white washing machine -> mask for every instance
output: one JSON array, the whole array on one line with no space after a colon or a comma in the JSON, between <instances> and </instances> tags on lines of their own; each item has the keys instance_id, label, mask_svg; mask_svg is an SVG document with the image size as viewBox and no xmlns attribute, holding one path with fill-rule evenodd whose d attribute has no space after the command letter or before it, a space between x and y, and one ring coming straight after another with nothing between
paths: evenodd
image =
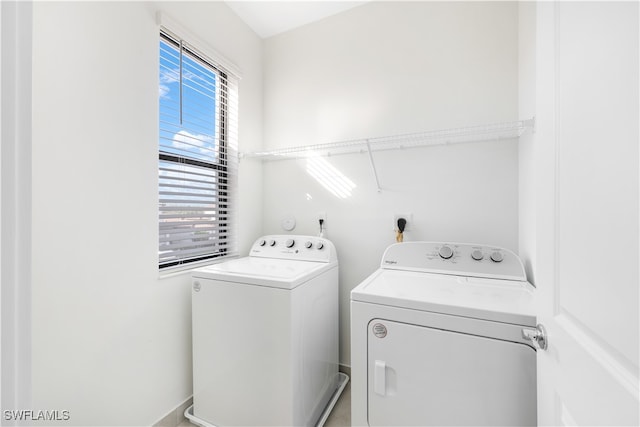
<instances>
[{"instance_id":1,"label":"white washing machine","mask_svg":"<svg viewBox=\"0 0 640 427\"><path fill-rule=\"evenodd\" d=\"M352 425L387 426L481 425L502 426L536 425L536 348L531 338L536 336L536 317L534 313L534 288L527 282L523 266L517 255L505 249L479 245L424 242L407 242L390 246L383 255L381 267L351 291Z\"/></svg>"},{"instance_id":2,"label":"white washing machine","mask_svg":"<svg viewBox=\"0 0 640 427\"><path fill-rule=\"evenodd\" d=\"M338 372L338 265L335 247L329 240L310 236L274 235L260 238L253 244L249 256L232 260L195 270L192 275L193 372L194 404L185 414L191 421L201 425L230 426L311 426L323 422L348 378Z\"/></svg>"}]
</instances>

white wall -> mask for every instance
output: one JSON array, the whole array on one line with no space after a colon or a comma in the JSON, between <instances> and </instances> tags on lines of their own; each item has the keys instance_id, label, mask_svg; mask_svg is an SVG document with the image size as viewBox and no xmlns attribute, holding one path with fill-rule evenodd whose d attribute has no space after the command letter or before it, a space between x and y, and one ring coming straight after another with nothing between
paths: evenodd
<instances>
[{"instance_id":1,"label":"white wall","mask_svg":"<svg viewBox=\"0 0 640 427\"><path fill-rule=\"evenodd\" d=\"M518 119L518 6L510 2L402 2L373 2L316 23L265 40L264 85L265 149L507 121ZM340 264L341 363L349 365L349 291L375 269L386 246L394 242L393 213L412 212L413 222L405 240L438 240L485 243L518 251L518 143L510 141L424 148L374 154L383 192L377 193L367 155L347 155L322 158L355 184L350 198L337 199L307 173L305 160L267 162L264 166L264 233L281 233L280 218L291 213L298 221L297 234L317 234L316 212L327 212L327 236L336 243Z\"/></svg>"},{"instance_id":2,"label":"white wall","mask_svg":"<svg viewBox=\"0 0 640 427\"><path fill-rule=\"evenodd\" d=\"M31 290L28 285L31 277L31 256L30 252L31 218L31 73L32 56L31 52L32 10L30 2L0 2L0 78L0 133L0 227L1 243L0 247L1 373L1 408L30 407L31 373ZM12 424L3 418L2 425Z\"/></svg>"},{"instance_id":3,"label":"white wall","mask_svg":"<svg viewBox=\"0 0 640 427\"><path fill-rule=\"evenodd\" d=\"M536 178L534 133L528 133L521 136L519 140L519 236L519 254L524 264L529 281L535 284L536 278L534 274L535 254L536 214L535 192ZM536 2L520 2L519 7L518 36L518 46L519 74L518 78L519 88L519 102L518 109L520 118L529 118L536 115Z\"/></svg>"},{"instance_id":4,"label":"white wall","mask_svg":"<svg viewBox=\"0 0 640 427\"><path fill-rule=\"evenodd\" d=\"M158 30L155 11L162 9L242 69L239 140L241 150L257 150L261 144L262 75L261 66L262 41L221 2L35 2L33 9L33 88L32 203L33 383L33 409L70 410L71 425L150 425L191 395L191 305L188 273L159 280L157 265L157 190ZM261 229L260 164L242 164L241 169L239 214L243 227L239 232L240 248L244 253Z\"/></svg>"}]
</instances>

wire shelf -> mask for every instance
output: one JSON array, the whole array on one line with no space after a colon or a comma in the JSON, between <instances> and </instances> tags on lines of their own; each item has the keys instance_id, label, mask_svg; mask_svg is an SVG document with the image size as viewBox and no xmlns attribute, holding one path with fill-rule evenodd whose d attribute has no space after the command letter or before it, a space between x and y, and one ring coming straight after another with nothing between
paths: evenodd
<instances>
[{"instance_id":1,"label":"wire shelf","mask_svg":"<svg viewBox=\"0 0 640 427\"><path fill-rule=\"evenodd\" d=\"M342 154L361 153L369 153L373 151L392 150L427 146L490 141L517 138L528 131L533 131L535 126L535 117L531 119L477 126L465 127L379 137L367 138L279 149L246 153L241 153L240 158L255 158L271 160L301 158L312 156L325 155L329 156Z\"/></svg>"}]
</instances>

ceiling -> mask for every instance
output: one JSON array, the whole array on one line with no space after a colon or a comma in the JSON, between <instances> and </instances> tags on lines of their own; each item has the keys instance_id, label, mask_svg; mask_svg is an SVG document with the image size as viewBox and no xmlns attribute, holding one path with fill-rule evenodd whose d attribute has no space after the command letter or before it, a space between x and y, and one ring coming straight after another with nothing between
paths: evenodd
<instances>
[{"instance_id":1,"label":"ceiling","mask_svg":"<svg viewBox=\"0 0 640 427\"><path fill-rule=\"evenodd\" d=\"M226 0L227 5L250 27L263 39L304 25L344 11L363 4L368 1L341 1L327 0L305 1L258 1Z\"/></svg>"}]
</instances>

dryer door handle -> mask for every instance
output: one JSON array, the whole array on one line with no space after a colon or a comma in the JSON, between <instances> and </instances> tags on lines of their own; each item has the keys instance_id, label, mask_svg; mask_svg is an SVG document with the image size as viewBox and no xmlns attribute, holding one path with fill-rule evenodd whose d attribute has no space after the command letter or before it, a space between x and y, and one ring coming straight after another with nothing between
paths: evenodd
<instances>
[{"instance_id":1,"label":"dryer door handle","mask_svg":"<svg viewBox=\"0 0 640 427\"><path fill-rule=\"evenodd\" d=\"M386 362L379 360L375 360L374 371L374 392L382 396L386 396Z\"/></svg>"}]
</instances>

